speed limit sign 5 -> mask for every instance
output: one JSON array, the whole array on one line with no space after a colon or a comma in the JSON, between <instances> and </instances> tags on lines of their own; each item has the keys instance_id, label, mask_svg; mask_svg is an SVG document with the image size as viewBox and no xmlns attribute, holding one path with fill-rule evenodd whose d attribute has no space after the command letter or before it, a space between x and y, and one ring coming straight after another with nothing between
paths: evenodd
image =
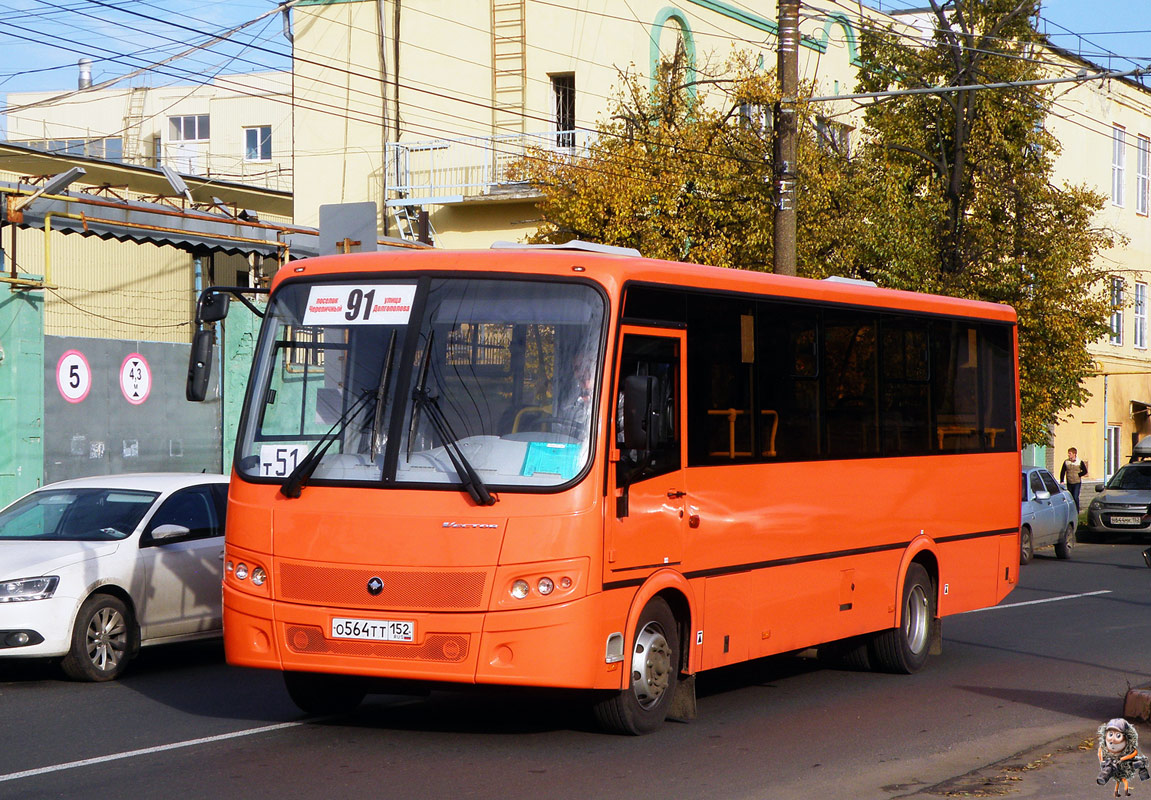
<instances>
[{"instance_id":1,"label":"speed limit sign 5","mask_svg":"<svg viewBox=\"0 0 1151 800\"><path fill-rule=\"evenodd\" d=\"M83 354L76 350L68 350L60 358L57 365L56 375L58 388L63 398L70 403L80 403L86 398L91 388L91 370L87 360Z\"/></svg>"}]
</instances>

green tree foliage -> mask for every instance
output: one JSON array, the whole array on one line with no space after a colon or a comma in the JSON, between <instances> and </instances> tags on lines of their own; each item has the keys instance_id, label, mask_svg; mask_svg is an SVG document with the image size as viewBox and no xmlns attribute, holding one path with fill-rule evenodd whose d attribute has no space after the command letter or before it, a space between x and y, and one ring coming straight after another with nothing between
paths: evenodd
<instances>
[{"instance_id":1,"label":"green tree foliage","mask_svg":"<svg viewBox=\"0 0 1151 800\"><path fill-rule=\"evenodd\" d=\"M859 92L879 92L934 87L1013 84L1007 88L902 95L871 104L865 115L867 134L851 165L865 209L853 259L859 274L889 286L1008 303L1019 313L1020 367L1024 441L1043 444L1060 413L1083 403L1089 395L1082 382L1094 369L1087 345L1105 335L1110 308L1104 271L1095 255L1120 241L1113 232L1094 226L1094 218L1106 198L1086 186L1053 185L1054 160L1061 146L1043 127L1052 106L1050 87L1019 85L1044 78L1032 20L1038 0L970 0L943 5L931 0L937 29L933 41L923 46L892 30L864 29Z\"/></svg>"},{"instance_id":2,"label":"green tree foliage","mask_svg":"<svg viewBox=\"0 0 1151 800\"><path fill-rule=\"evenodd\" d=\"M1060 145L1042 126L1052 105L1048 88L1018 84L1044 77L1035 58L1037 36L1030 23L1038 0L957 0L944 7L932 0L938 30L933 40L923 43L895 30L865 29L861 36L860 92L1010 83L1010 88L895 95L869 104L850 157L817 103L801 103L797 198L799 275L818 278L833 274L866 278L888 287L1008 303L1018 311L1024 442L1044 444L1058 415L1088 399L1083 383L1094 367L1086 346L1106 333L1110 306L1097 253L1118 243L1118 237L1093 222L1105 198L1084 186L1052 185L1053 164ZM710 77L704 67L692 76L682 51L660 68L654 90L627 75L587 151L572 155L538 150L518 162L512 175L541 187L541 223L532 242L561 242L576 238L635 248L651 257L770 271L774 189L769 112L779 100L775 74L745 56L736 56Z\"/></svg>"}]
</instances>

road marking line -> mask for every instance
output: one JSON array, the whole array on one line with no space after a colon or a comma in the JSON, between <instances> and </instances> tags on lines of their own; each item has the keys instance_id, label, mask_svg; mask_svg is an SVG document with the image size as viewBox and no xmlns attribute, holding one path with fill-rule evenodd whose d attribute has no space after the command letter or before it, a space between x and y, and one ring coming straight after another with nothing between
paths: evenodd
<instances>
[{"instance_id":1,"label":"road marking line","mask_svg":"<svg viewBox=\"0 0 1151 800\"><path fill-rule=\"evenodd\" d=\"M1100 590L1096 591L1078 594L1068 595L996 606L970 610L960 613L965 614L1019 607L1024 606L1054 602L1065 600L1094 596L1110 593L1113 590Z\"/></svg>"},{"instance_id":2,"label":"road marking line","mask_svg":"<svg viewBox=\"0 0 1151 800\"><path fill-rule=\"evenodd\" d=\"M205 737L164 745L140 749L18 772L0 775L0 783L8 781L125 759L204 744L280 730L305 725L315 720L289 722L213 736Z\"/></svg>"}]
</instances>

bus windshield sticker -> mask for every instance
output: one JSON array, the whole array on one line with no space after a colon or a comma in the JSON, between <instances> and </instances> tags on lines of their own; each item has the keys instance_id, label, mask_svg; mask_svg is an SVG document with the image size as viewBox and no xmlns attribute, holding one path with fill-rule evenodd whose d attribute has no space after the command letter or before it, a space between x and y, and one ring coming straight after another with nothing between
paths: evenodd
<instances>
[{"instance_id":1,"label":"bus windshield sticker","mask_svg":"<svg viewBox=\"0 0 1151 800\"><path fill-rule=\"evenodd\" d=\"M538 442L528 442L526 455L521 471L522 476L531 478L536 472L559 475L564 481L572 478L578 471L581 446L575 443L554 443Z\"/></svg>"},{"instance_id":2,"label":"bus windshield sticker","mask_svg":"<svg viewBox=\"0 0 1151 800\"><path fill-rule=\"evenodd\" d=\"M260 475L264 477L285 477L294 470L309 451L311 445L305 444L281 444L271 445L265 444L260 447Z\"/></svg>"},{"instance_id":3,"label":"bus windshield sticker","mask_svg":"<svg viewBox=\"0 0 1151 800\"><path fill-rule=\"evenodd\" d=\"M415 285L388 285L380 284L358 285L326 285L312 285L302 322L306 326L319 325L339 326L352 325L404 325L408 322L416 289Z\"/></svg>"}]
</instances>

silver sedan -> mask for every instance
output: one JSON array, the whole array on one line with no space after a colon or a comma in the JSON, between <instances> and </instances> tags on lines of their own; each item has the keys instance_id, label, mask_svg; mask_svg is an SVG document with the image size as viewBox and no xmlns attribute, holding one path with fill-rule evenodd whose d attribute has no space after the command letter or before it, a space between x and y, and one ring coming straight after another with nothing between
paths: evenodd
<instances>
[{"instance_id":1,"label":"silver sedan","mask_svg":"<svg viewBox=\"0 0 1151 800\"><path fill-rule=\"evenodd\" d=\"M1020 564L1029 564L1036 548L1054 546L1056 556L1061 559L1069 558L1075 539L1078 516L1074 501L1069 492L1062 488L1047 469L1031 466L1022 469L1021 546Z\"/></svg>"}]
</instances>

